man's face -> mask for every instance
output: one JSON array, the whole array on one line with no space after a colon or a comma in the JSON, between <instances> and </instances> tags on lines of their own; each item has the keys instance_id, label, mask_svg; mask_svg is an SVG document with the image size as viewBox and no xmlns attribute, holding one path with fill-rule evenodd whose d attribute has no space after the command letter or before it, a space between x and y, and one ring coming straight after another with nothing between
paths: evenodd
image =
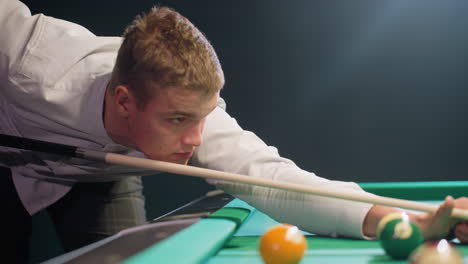
<instances>
[{"instance_id":1,"label":"man's face","mask_svg":"<svg viewBox=\"0 0 468 264\"><path fill-rule=\"evenodd\" d=\"M152 159L182 164L187 164L193 153L194 149L202 143L202 133L207 115L215 108L219 95L217 94L208 99L200 96L198 92L190 91L186 89L175 87L167 87L158 92L159 93L150 100L144 109L138 109L135 104L129 109L128 124L129 136L136 148Z\"/></svg>"}]
</instances>

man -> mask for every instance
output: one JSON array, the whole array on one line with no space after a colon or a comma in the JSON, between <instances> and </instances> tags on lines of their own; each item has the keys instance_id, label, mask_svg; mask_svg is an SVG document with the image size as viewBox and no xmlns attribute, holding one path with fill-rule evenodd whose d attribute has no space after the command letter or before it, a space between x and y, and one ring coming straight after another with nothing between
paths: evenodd
<instances>
[{"instance_id":1,"label":"man","mask_svg":"<svg viewBox=\"0 0 468 264\"><path fill-rule=\"evenodd\" d=\"M252 133L241 129L233 118L226 114L220 92L224 84L224 76L215 52L202 33L185 18L169 8L155 8L137 19L127 28L122 39L115 37L98 37L79 25L42 15L31 16L26 6L15 0L0 0L0 79L1 87L0 108L0 132L7 134L182 164L190 163L196 166L276 180L353 192L363 192L356 184L326 180L299 168L291 161L279 156L275 148L268 146ZM5 228L1 238L7 242L19 263L26 250L31 229L30 215L45 209L49 211L65 249L70 251L132 226L146 223L140 176L155 172L8 148L0 146L0 165L4 167L1 179L2 199L7 202L7 213L0 221ZM233 183L213 182L220 188L250 203L279 221L293 224L304 230L323 235L363 238L375 236L377 223L385 215L398 209ZM452 229L462 242L468 241L466 223L449 219L453 206L468 208L466 198L454 199L449 197L436 214L420 214L410 213L410 217L420 226L426 239L446 237Z\"/></svg>"}]
</instances>

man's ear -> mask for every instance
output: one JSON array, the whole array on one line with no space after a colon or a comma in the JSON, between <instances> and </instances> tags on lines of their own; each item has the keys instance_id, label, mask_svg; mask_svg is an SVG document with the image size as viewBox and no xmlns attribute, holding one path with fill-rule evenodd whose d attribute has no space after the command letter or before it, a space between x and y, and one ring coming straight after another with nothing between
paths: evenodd
<instances>
[{"instance_id":1,"label":"man's ear","mask_svg":"<svg viewBox=\"0 0 468 264\"><path fill-rule=\"evenodd\" d=\"M114 101L116 112L122 117L127 118L129 115L134 103L133 97L131 93L127 87L123 85L117 85L114 91Z\"/></svg>"}]
</instances>

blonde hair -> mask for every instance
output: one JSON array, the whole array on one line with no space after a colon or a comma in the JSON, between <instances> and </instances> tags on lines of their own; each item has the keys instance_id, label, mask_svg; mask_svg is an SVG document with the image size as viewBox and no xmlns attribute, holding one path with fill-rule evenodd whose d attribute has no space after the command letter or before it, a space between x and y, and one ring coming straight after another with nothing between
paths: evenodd
<instances>
[{"instance_id":1,"label":"blonde hair","mask_svg":"<svg viewBox=\"0 0 468 264\"><path fill-rule=\"evenodd\" d=\"M154 7L146 14L136 17L132 24L127 27L123 35L124 40L119 50L110 83L112 91L118 85L125 85L136 96L140 106L144 107L148 101L158 90L167 87L180 87L200 92L204 96L214 95L224 86L224 75L215 51L207 39L189 20L170 8L164 7Z\"/></svg>"}]
</instances>

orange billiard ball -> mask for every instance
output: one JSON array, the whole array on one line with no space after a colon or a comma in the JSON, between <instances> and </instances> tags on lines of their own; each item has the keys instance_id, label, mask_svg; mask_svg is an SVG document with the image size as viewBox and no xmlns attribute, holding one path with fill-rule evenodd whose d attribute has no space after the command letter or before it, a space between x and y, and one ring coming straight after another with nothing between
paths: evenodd
<instances>
[{"instance_id":1,"label":"orange billiard ball","mask_svg":"<svg viewBox=\"0 0 468 264\"><path fill-rule=\"evenodd\" d=\"M308 244L305 237L297 227L289 224L278 224L269 229L262 235L259 246L260 254L265 263L270 264L297 264L303 257Z\"/></svg>"}]
</instances>

